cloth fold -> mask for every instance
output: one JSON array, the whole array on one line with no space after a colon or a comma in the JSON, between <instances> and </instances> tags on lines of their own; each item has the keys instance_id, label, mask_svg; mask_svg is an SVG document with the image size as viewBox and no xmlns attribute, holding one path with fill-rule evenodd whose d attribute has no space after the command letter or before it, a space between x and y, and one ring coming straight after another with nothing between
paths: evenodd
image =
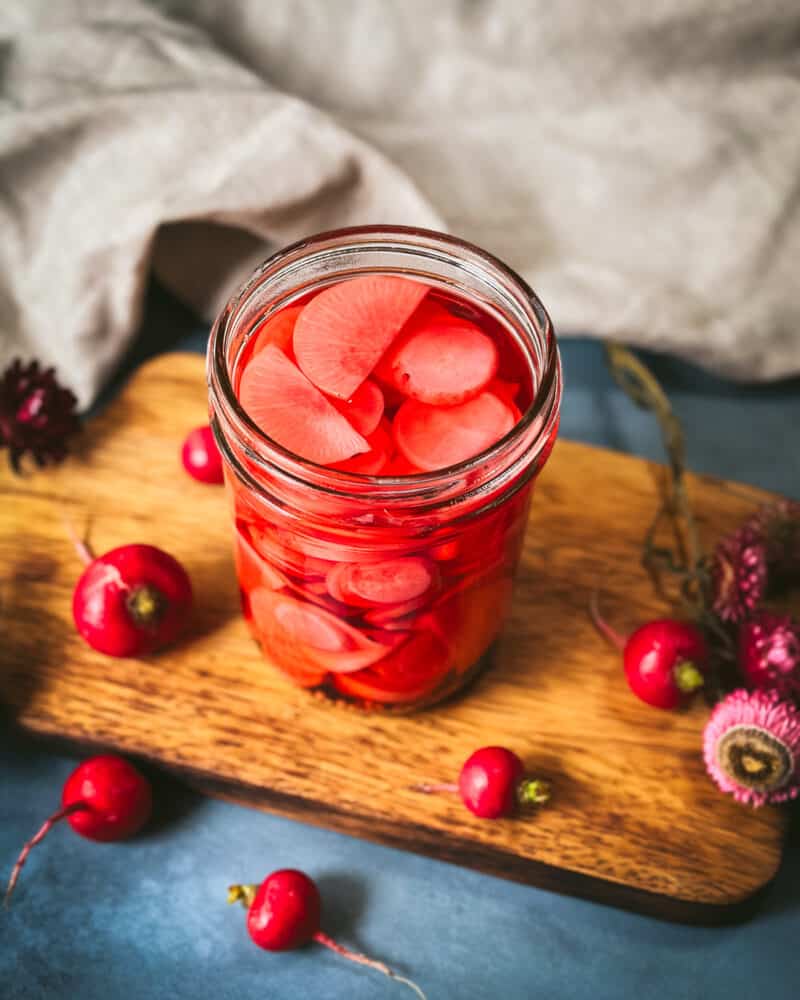
<instances>
[{"instance_id":1,"label":"cloth fold","mask_svg":"<svg viewBox=\"0 0 800 1000\"><path fill-rule=\"evenodd\" d=\"M800 61L800 10L794 0L663 1L659 3L523 0L382 0L226 0L4 0L0 19L0 366L17 354L54 364L88 406L136 331L146 281L151 271L206 318L268 250L325 228L381 222L448 228L500 255L537 288L561 331L614 336L687 357L736 378L768 378L800 372L800 289L794 273L800 252Z\"/></svg>"}]
</instances>

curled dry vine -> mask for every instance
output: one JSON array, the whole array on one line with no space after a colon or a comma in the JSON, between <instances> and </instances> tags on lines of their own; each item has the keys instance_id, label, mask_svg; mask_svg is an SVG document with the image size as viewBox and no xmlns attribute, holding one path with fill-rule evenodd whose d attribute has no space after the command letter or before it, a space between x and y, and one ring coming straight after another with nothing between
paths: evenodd
<instances>
[{"instance_id":1,"label":"curled dry vine","mask_svg":"<svg viewBox=\"0 0 800 1000\"><path fill-rule=\"evenodd\" d=\"M723 658L728 660L735 656L735 650L729 633L710 610L710 588L709 560L701 547L697 525L686 483L685 437L682 426L666 394L651 370L625 346L610 340L605 345L606 359L613 378L625 394L638 406L654 414L658 422L667 459L668 482L643 542L643 564L653 577L657 587L663 591L662 574L668 574L678 581L682 598L689 612L699 624L713 633ZM674 547L658 544L657 537L665 521L670 522L679 541Z\"/></svg>"}]
</instances>

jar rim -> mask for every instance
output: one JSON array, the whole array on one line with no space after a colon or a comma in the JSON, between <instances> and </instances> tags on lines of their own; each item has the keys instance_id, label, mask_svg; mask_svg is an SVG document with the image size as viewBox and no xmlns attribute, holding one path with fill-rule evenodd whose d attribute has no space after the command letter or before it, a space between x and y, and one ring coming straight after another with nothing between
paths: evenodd
<instances>
[{"instance_id":1,"label":"jar rim","mask_svg":"<svg viewBox=\"0 0 800 1000\"><path fill-rule=\"evenodd\" d=\"M364 498L365 493L409 499L417 495L431 498L448 487L454 479L467 478L499 457L531 430L534 420L542 419L531 445L538 449L548 438L558 417L561 394L561 363L551 318L535 292L517 272L491 253L459 237L429 229L386 224L347 227L313 234L272 253L231 295L212 326L207 355L207 375L212 401L239 435L251 440L247 458L263 465L265 451L268 471L343 497ZM361 249L369 249L370 244L404 239L407 251L426 252L439 246L449 250L460 263L465 254L484 268L484 277L500 277L518 293L534 316L530 325L543 348L543 363L530 405L511 429L490 447L463 461L436 470L403 476L369 475L333 469L305 459L281 445L260 429L241 405L235 393L226 349L231 319L264 282L287 267L311 258L327 245L335 251L350 243ZM215 433L229 460L232 456L215 426ZM380 273L381 268L364 269L365 273ZM383 273L402 273L388 268Z\"/></svg>"}]
</instances>

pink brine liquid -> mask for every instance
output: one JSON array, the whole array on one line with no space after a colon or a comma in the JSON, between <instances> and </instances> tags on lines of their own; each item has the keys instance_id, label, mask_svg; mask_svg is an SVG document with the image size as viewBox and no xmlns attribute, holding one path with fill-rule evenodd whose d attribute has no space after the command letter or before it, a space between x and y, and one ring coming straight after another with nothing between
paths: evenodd
<instances>
[{"instance_id":1,"label":"pink brine liquid","mask_svg":"<svg viewBox=\"0 0 800 1000\"><path fill-rule=\"evenodd\" d=\"M291 453L316 464L364 477L407 477L434 472L474 458L510 433L532 402L534 390L528 362L506 328L471 303L406 278L374 275L339 281L273 314L257 325L241 353L232 378L239 403L261 431ZM270 521L248 500L246 487L228 472L236 520L236 562L244 614L267 659L297 684L369 708L411 709L435 702L463 685L497 636L510 602L512 578L521 547L533 478L504 494L505 499L451 525L445 507L422 538L410 536L400 523L371 531L368 544L358 544L357 534L338 541L295 525ZM540 469L554 442L555 426L537 461Z\"/></svg>"}]
</instances>

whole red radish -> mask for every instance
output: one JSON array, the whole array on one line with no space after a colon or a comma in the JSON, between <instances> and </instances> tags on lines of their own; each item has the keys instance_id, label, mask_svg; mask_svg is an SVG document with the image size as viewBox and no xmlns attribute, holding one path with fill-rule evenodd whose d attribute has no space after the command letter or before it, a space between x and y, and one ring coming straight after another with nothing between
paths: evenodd
<instances>
[{"instance_id":1,"label":"whole red radish","mask_svg":"<svg viewBox=\"0 0 800 1000\"><path fill-rule=\"evenodd\" d=\"M95 558L83 543L77 545L87 566L77 583L73 595L73 616L78 631L92 648L112 656L123 657L149 653L174 641L182 630L192 602L191 583L185 570L171 555L154 546L143 544L124 545Z\"/></svg>"},{"instance_id":2,"label":"whole red radish","mask_svg":"<svg viewBox=\"0 0 800 1000\"><path fill-rule=\"evenodd\" d=\"M499 746L487 746L476 751L466 760L461 769L458 783L422 784L413 786L414 790L430 793L443 792L458 793L466 807L478 817L490 819L512 816L523 806L544 804L549 800L550 794L549 784L544 780L526 777L524 764L517 754L507 748Z\"/></svg>"},{"instance_id":3,"label":"whole red radish","mask_svg":"<svg viewBox=\"0 0 800 1000\"><path fill-rule=\"evenodd\" d=\"M137 833L147 821L151 813L152 799L149 783L134 766L118 756L103 755L87 759L71 773L63 787L61 808L49 817L37 833L24 847L12 871L6 893L6 902L8 902L31 849L39 843L56 823L65 818L75 832L88 839L100 842L111 842L126 839Z\"/></svg>"},{"instance_id":4,"label":"whole red radish","mask_svg":"<svg viewBox=\"0 0 800 1000\"><path fill-rule=\"evenodd\" d=\"M222 484L224 480L222 460L211 426L204 425L194 429L188 434L183 443L181 455L184 468L191 477L198 481L209 484Z\"/></svg>"},{"instance_id":5,"label":"whole red radish","mask_svg":"<svg viewBox=\"0 0 800 1000\"><path fill-rule=\"evenodd\" d=\"M625 675L632 692L647 704L664 709L673 709L687 703L695 692L703 686L710 661L710 652L703 634L697 626L691 623L674 619L661 619L648 622L639 627L625 640L612 629L599 615L594 594L590 607L592 618L598 630L622 652Z\"/></svg>"},{"instance_id":6,"label":"whole red radish","mask_svg":"<svg viewBox=\"0 0 800 1000\"><path fill-rule=\"evenodd\" d=\"M383 963L351 951L336 942L321 930L321 900L318 888L314 881L303 872L293 869L281 869L267 876L259 886L252 884L229 886L228 903L241 901L247 909L247 927L249 935L256 945L268 951L292 950L314 942L326 947L347 960L372 968L393 979L406 985L424 1000L424 995L418 986L411 981L398 975Z\"/></svg>"}]
</instances>

